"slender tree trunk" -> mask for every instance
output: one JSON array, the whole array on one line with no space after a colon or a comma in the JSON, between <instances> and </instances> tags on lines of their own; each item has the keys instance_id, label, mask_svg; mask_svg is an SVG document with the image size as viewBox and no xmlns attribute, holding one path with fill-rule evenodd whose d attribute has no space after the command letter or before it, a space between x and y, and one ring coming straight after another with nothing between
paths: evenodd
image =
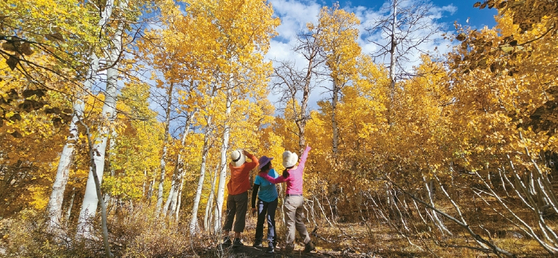
<instances>
[{"instance_id":1,"label":"slender tree trunk","mask_svg":"<svg viewBox=\"0 0 558 258\"><path fill-rule=\"evenodd\" d=\"M58 166L56 175L49 201L47 205L47 208L49 216L48 226L51 231L60 227L60 221L62 214L62 207L64 194L69 177L70 166L73 158L75 147L75 143L79 140L77 123L81 118L84 108L83 100L79 99L74 102L74 114L70 126L70 134L63 149Z\"/></svg>"},{"instance_id":2,"label":"slender tree trunk","mask_svg":"<svg viewBox=\"0 0 558 258\"><path fill-rule=\"evenodd\" d=\"M219 234L221 231L222 215L224 199L225 184L227 173L227 155L230 133L230 126L227 120L230 117L231 111L232 100L231 95L231 89L227 90L227 94L225 120L225 125L223 135L223 140L221 148L221 159L220 166L221 170L219 176L219 182L217 192L217 196L215 208L215 233Z\"/></svg>"},{"instance_id":3,"label":"slender tree trunk","mask_svg":"<svg viewBox=\"0 0 558 258\"><path fill-rule=\"evenodd\" d=\"M393 12L392 17L392 23L390 39L390 47L389 51L390 59L389 69L390 89L390 100L388 108L388 123L389 125L393 124L394 118L395 93L395 87L396 83L395 74L395 68L397 60L396 55L397 42L396 35L397 11L397 0L393 0L392 11Z\"/></svg>"},{"instance_id":4,"label":"slender tree trunk","mask_svg":"<svg viewBox=\"0 0 558 258\"><path fill-rule=\"evenodd\" d=\"M71 212L73 208L74 201L76 193L75 190L75 186L72 190L72 193L68 209L67 210L65 220L65 225L67 226L69 219L70 221Z\"/></svg>"},{"instance_id":5,"label":"slender tree trunk","mask_svg":"<svg viewBox=\"0 0 558 258\"><path fill-rule=\"evenodd\" d=\"M160 214L162 207L163 202L164 186L164 181L166 172L166 168L167 151L167 147L169 139L170 115L172 103L172 94L174 86L174 82L171 82L168 89L167 94L168 97L167 102L165 118L165 126L164 133L163 148L162 155L160 161L160 168L159 183L157 199L156 210L156 217Z\"/></svg>"},{"instance_id":6,"label":"slender tree trunk","mask_svg":"<svg viewBox=\"0 0 558 258\"><path fill-rule=\"evenodd\" d=\"M181 204L182 195L182 191L185 179L184 180L184 175L182 178L180 189L178 195L177 203L175 208L175 219L177 223L179 220L179 215Z\"/></svg>"},{"instance_id":7,"label":"slender tree trunk","mask_svg":"<svg viewBox=\"0 0 558 258\"><path fill-rule=\"evenodd\" d=\"M115 148L116 148L116 140L118 135L114 128L111 128L111 136L109 140L109 146L108 163L110 171L110 176L113 177L115 176L115 170L113 164ZM109 194L109 193L105 192L104 195L104 200L106 201L106 205L109 211L110 213L110 211L118 201Z\"/></svg>"},{"instance_id":8,"label":"slender tree trunk","mask_svg":"<svg viewBox=\"0 0 558 258\"><path fill-rule=\"evenodd\" d=\"M309 56L312 57L308 59L307 73L304 80L303 93L301 104L300 116L296 124L299 130L299 153L303 153L306 144L305 137L305 128L308 118L306 113L307 111L308 104L310 92L310 87L313 73L314 63L314 59L317 55L317 51L314 51L314 48L310 48L313 49Z\"/></svg>"},{"instance_id":9,"label":"slender tree trunk","mask_svg":"<svg viewBox=\"0 0 558 258\"><path fill-rule=\"evenodd\" d=\"M340 84L339 86L335 79L334 81L332 97L332 113L331 117L332 125L332 150L334 157L336 157L338 153L338 137L339 139L338 130L337 119L336 115L337 111L336 107L339 100L340 88Z\"/></svg>"},{"instance_id":10,"label":"slender tree trunk","mask_svg":"<svg viewBox=\"0 0 558 258\"><path fill-rule=\"evenodd\" d=\"M198 222L197 215L203 187L207 162L207 158L209 150L210 145L210 141L213 133L212 122L212 118L211 115L208 119L206 130L204 137L204 143L202 153L202 159L200 171L200 176L193 205L191 216L190 229L190 234L195 235L197 231L198 227Z\"/></svg>"},{"instance_id":11,"label":"slender tree trunk","mask_svg":"<svg viewBox=\"0 0 558 258\"><path fill-rule=\"evenodd\" d=\"M146 183L148 178L147 173L147 168L144 168L144 178L142 188L142 197L145 197L146 195Z\"/></svg>"},{"instance_id":12,"label":"slender tree trunk","mask_svg":"<svg viewBox=\"0 0 558 258\"><path fill-rule=\"evenodd\" d=\"M210 194L208 198L208 202L206 206L205 214L204 219L204 229L208 231L210 230L211 225L211 221L210 216L213 206L213 201L215 197L215 189L217 177L217 171L219 170L219 166L217 166L213 171L213 173L211 173L212 177L211 182L211 189Z\"/></svg>"},{"instance_id":13,"label":"slender tree trunk","mask_svg":"<svg viewBox=\"0 0 558 258\"><path fill-rule=\"evenodd\" d=\"M108 62L113 65L107 69L107 73L106 96L102 111L103 123L99 128L98 135L94 143L94 164L92 164L88 178L83 202L78 222L78 230L77 234L87 238L91 236L92 230L90 220L94 218L97 207L98 197L95 187L96 183L101 184L104 170L105 154L109 131L109 126L115 119L118 71L116 67L116 63L121 53L121 47L123 42L122 35L124 32L124 24L120 22L117 30L112 42L112 48L108 50ZM127 1L121 1L119 7L124 10L127 6Z\"/></svg>"},{"instance_id":14,"label":"slender tree trunk","mask_svg":"<svg viewBox=\"0 0 558 258\"><path fill-rule=\"evenodd\" d=\"M166 215L171 205L176 205L177 199L182 186L185 171L184 156L179 152L176 159L177 161L174 171L172 185L166 202L163 208L163 214ZM186 139L190 131L190 128L193 121L194 116L197 111L198 110L194 110L190 115L187 120L185 126L184 132L182 138L181 145L183 149L186 143ZM172 214L174 210L170 209Z\"/></svg>"},{"instance_id":15,"label":"slender tree trunk","mask_svg":"<svg viewBox=\"0 0 558 258\"><path fill-rule=\"evenodd\" d=\"M164 205L163 206L163 210L162 212L163 216L166 216L169 209L171 205L171 203L176 193L176 191L178 187L179 181L177 177L177 168L175 165L175 172L173 175L172 181L171 183L171 187L168 194L167 199Z\"/></svg>"},{"instance_id":16,"label":"slender tree trunk","mask_svg":"<svg viewBox=\"0 0 558 258\"><path fill-rule=\"evenodd\" d=\"M155 170L154 176L153 174L153 178L150 183L147 197L149 203L151 206L151 199L153 195L156 179L157 176L155 175L157 174Z\"/></svg>"},{"instance_id":17,"label":"slender tree trunk","mask_svg":"<svg viewBox=\"0 0 558 258\"><path fill-rule=\"evenodd\" d=\"M177 180L178 184L177 185L176 190L171 200L169 211L169 215L172 217L173 213L174 215L175 213L178 208L178 199L180 194L181 194L184 181L184 176L182 173Z\"/></svg>"},{"instance_id":18,"label":"slender tree trunk","mask_svg":"<svg viewBox=\"0 0 558 258\"><path fill-rule=\"evenodd\" d=\"M81 93L76 96L76 99L73 104L74 113L69 128L69 134L61 155L58 166L52 193L51 194L47 208L49 215L48 228L53 229L60 226L60 219L62 215L62 207L64 194L69 176L70 165L75 151L75 144L79 139L78 126L77 126L83 115L84 109L84 94ZM86 79L83 86L83 91L90 91L94 82L94 77L97 73L99 69L99 59L96 54L92 50L91 59L91 65L88 70ZM100 31L108 21L112 14L114 0L108 0L105 9L101 13L101 17L97 25Z\"/></svg>"},{"instance_id":19,"label":"slender tree trunk","mask_svg":"<svg viewBox=\"0 0 558 258\"><path fill-rule=\"evenodd\" d=\"M86 127L87 133L87 138L89 147L89 151L91 166L91 173L92 173L95 186L95 190L97 198L101 199L100 203L101 207L102 219L102 226L103 242L105 250L105 254L107 258L111 258L112 256L110 249L110 246L108 242L108 232L107 223L106 208L104 200L102 200L103 197L101 190L101 183L97 174L96 163L96 159L97 155L95 154L96 150L93 146L91 139L91 135L88 127Z\"/></svg>"}]
</instances>

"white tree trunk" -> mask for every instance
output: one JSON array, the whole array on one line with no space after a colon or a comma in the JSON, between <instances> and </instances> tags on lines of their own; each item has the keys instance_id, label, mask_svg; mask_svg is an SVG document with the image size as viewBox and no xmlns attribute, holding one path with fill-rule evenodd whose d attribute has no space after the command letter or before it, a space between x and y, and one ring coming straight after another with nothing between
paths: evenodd
<instances>
[{"instance_id":1,"label":"white tree trunk","mask_svg":"<svg viewBox=\"0 0 558 258\"><path fill-rule=\"evenodd\" d=\"M75 148L75 144L79 139L78 127L76 126L83 116L84 108L84 94L78 94L73 105L74 113L69 128L69 135L60 157L52 193L51 194L47 208L49 215L48 228L53 229L60 226L60 219L62 215L62 207L64 194L69 176L70 165L73 158ZM93 51L91 58L91 65L87 74L86 80L83 86L83 91L90 91L94 82L94 77L97 73L99 69L99 59ZM101 31L111 17L114 4L114 0L108 0L97 25Z\"/></svg>"},{"instance_id":2,"label":"white tree trunk","mask_svg":"<svg viewBox=\"0 0 558 258\"><path fill-rule=\"evenodd\" d=\"M215 208L215 233L219 234L221 232L222 214L223 209L225 184L227 173L227 155L230 133L230 127L227 120L230 115L231 111L231 107L232 101L230 88L227 93L225 120L225 125L223 135L223 140L221 150L221 158L220 167L221 169L219 177L219 183L217 192L217 196Z\"/></svg>"},{"instance_id":3,"label":"white tree trunk","mask_svg":"<svg viewBox=\"0 0 558 258\"><path fill-rule=\"evenodd\" d=\"M160 213L162 206L164 190L164 183L166 171L165 166L166 166L166 162L165 160L167 156L167 137L165 133L165 137L162 155L160 161L160 166L159 183L157 196L156 211L156 215L157 217Z\"/></svg>"},{"instance_id":4,"label":"white tree trunk","mask_svg":"<svg viewBox=\"0 0 558 258\"><path fill-rule=\"evenodd\" d=\"M200 171L200 176L193 205L191 216L190 229L190 234L195 235L197 231L198 227L198 222L197 215L203 187L208 154L210 145L209 143L213 133L211 122L212 118L211 115L208 119L206 130L204 137L204 143L202 153L202 159Z\"/></svg>"},{"instance_id":5,"label":"white tree trunk","mask_svg":"<svg viewBox=\"0 0 558 258\"><path fill-rule=\"evenodd\" d=\"M147 168L144 168L144 178L142 188L142 197L146 196L146 187L148 176L147 172Z\"/></svg>"},{"instance_id":6,"label":"white tree trunk","mask_svg":"<svg viewBox=\"0 0 558 258\"><path fill-rule=\"evenodd\" d=\"M69 128L69 135L61 154L53 187L47 207L49 216L48 227L51 229L60 228L60 219L62 215L62 207L65 191L69 176L70 166L73 159L75 148L75 144L79 141L78 124L82 118L84 110L84 94L78 94L73 105L74 113ZM95 54L92 54L91 59L91 66L88 72L86 81L84 83L84 91L91 90L94 80L94 76L96 75L99 68L99 60Z\"/></svg>"},{"instance_id":7,"label":"white tree trunk","mask_svg":"<svg viewBox=\"0 0 558 258\"><path fill-rule=\"evenodd\" d=\"M176 207L178 199L178 196L183 184L184 175L185 171L184 157L179 152L177 155L177 162L175 168L173 177L172 184L167 200L163 208L163 213L166 217L168 211L170 210L170 214L174 214L174 207ZM195 114L198 110L194 110L190 115L187 120L185 126L184 132L182 137L181 144L182 148L184 148L186 141L186 139L189 134L191 125Z\"/></svg>"},{"instance_id":8,"label":"white tree trunk","mask_svg":"<svg viewBox=\"0 0 558 258\"><path fill-rule=\"evenodd\" d=\"M156 212L156 217L160 214L162 207L163 201L164 187L164 183L166 172L166 165L167 153L168 149L167 147L169 140L169 131L171 115L172 99L172 94L174 86L174 82L171 82L167 91L167 96L168 96L166 109L165 112L165 126L164 133L163 150L162 155L160 161L160 171L158 193L157 197ZM171 191L169 194L173 194Z\"/></svg>"},{"instance_id":9,"label":"white tree trunk","mask_svg":"<svg viewBox=\"0 0 558 258\"><path fill-rule=\"evenodd\" d=\"M107 79L105 96L105 100L102 111L103 123L98 130L98 135L95 140L94 149L94 166L90 166L96 169L96 173L99 185L102 183L104 168L106 147L109 133L109 127L115 118L117 90L117 81L118 71L115 63L118 59L121 52L121 47L123 42L122 37L124 30L123 23L119 23L117 32L112 41L112 47L107 50L108 54L107 60L111 67L107 69ZM78 229L77 234L87 238L91 238L92 228L91 219L94 218L99 197L96 190L94 172L90 169L83 201L78 222ZM121 1L119 6L123 9L127 7L127 1ZM109 0L106 8L112 8L113 0Z\"/></svg>"},{"instance_id":10,"label":"white tree trunk","mask_svg":"<svg viewBox=\"0 0 558 258\"><path fill-rule=\"evenodd\" d=\"M169 209L172 205L171 203L175 195L175 191L176 191L178 187L179 181L177 177L177 168L175 165L175 172L172 178L171 185L167 199L164 205L163 204L162 212L163 216L166 216Z\"/></svg>"},{"instance_id":11,"label":"white tree trunk","mask_svg":"<svg viewBox=\"0 0 558 258\"><path fill-rule=\"evenodd\" d=\"M113 177L115 176L115 170L113 165L112 165L114 158L114 153L116 146L116 140L118 135L115 129L111 127L111 134L110 138L109 147L108 161L110 172L110 176ZM109 210L113 208L118 201L115 197L114 199L109 193L104 193L104 199Z\"/></svg>"},{"instance_id":12,"label":"white tree trunk","mask_svg":"<svg viewBox=\"0 0 558 258\"><path fill-rule=\"evenodd\" d=\"M182 191L184 183L184 177L183 175L179 191L177 196L177 200L174 212L175 216L175 221L178 222L179 220L179 215L181 203Z\"/></svg>"},{"instance_id":13,"label":"white tree trunk","mask_svg":"<svg viewBox=\"0 0 558 258\"><path fill-rule=\"evenodd\" d=\"M217 172L219 168L220 167L216 167L211 174L212 175L210 195L209 194L208 201L206 207L204 219L204 229L208 231L211 226L211 221L210 216L213 205L213 201L215 197L215 188L217 177Z\"/></svg>"},{"instance_id":14,"label":"white tree trunk","mask_svg":"<svg viewBox=\"0 0 558 258\"><path fill-rule=\"evenodd\" d=\"M52 230L60 228L60 221L62 214L62 207L64 195L69 176L70 166L74 155L75 143L79 140L77 123L81 118L84 108L84 102L78 97L74 104L74 112L70 127L70 134L68 137L60 158L55 179L49 201L47 205L47 208L49 216L48 227Z\"/></svg>"},{"instance_id":15,"label":"white tree trunk","mask_svg":"<svg viewBox=\"0 0 558 258\"><path fill-rule=\"evenodd\" d=\"M151 203L151 199L153 195L154 188L156 179L156 170L153 175L153 178L150 183L149 186L147 197L147 199L150 205Z\"/></svg>"},{"instance_id":16,"label":"white tree trunk","mask_svg":"<svg viewBox=\"0 0 558 258\"><path fill-rule=\"evenodd\" d=\"M76 195L75 188L73 188L72 191L72 193L68 209L67 210L65 220L65 224L66 226L70 218L73 207L75 196Z\"/></svg>"}]
</instances>

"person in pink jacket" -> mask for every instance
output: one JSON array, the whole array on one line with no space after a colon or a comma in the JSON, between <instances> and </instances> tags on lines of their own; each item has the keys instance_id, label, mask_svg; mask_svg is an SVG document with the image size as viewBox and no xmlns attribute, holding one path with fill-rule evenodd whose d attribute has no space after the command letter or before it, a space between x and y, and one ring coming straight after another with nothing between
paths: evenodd
<instances>
[{"instance_id":1,"label":"person in pink jacket","mask_svg":"<svg viewBox=\"0 0 558 258\"><path fill-rule=\"evenodd\" d=\"M283 154L283 165L286 169L284 170L283 175L275 179L271 177L266 173L259 173L259 176L274 184L286 182L285 214L287 231L286 244L285 252L291 252L294 250L295 228L304 239L305 247L304 252L310 252L315 250L315 247L305 226L304 221L304 210L303 205L304 201L303 194L303 174L306 161L311 147L307 146L301 156L300 161L297 166L298 155L289 151L285 151Z\"/></svg>"}]
</instances>

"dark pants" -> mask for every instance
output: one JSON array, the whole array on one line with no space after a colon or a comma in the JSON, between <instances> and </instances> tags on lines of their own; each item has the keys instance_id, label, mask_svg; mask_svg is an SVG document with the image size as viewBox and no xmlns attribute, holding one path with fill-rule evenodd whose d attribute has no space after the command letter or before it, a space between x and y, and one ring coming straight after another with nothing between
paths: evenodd
<instances>
[{"instance_id":1,"label":"dark pants","mask_svg":"<svg viewBox=\"0 0 558 258\"><path fill-rule=\"evenodd\" d=\"M225 224L223 228L224 231L230 231L232 227L233 221L236 214L236 219L234 225L234 231L239 233L244 231L245 225L245 219L247 208L248 200L248 196L247 192L241 194L235 195L229 195L227 198L227 207Z\"/></svg>"},{"instance_id":2,"label":"dark pants","mask_svg":"<svg viewBox=\"0 0 558 258\"><path fill-rule=\"evenodd\" d=\"M258 198L258 214L257 225L256 229L255 242L261 242L263 237L263 231L264 221L267 220L268 230L267 234L267 238L270 244L276 245L276 236L275 217L275 213L278 203L278 198L271 202L265 202Z\"/></svg>"}]
</instances>

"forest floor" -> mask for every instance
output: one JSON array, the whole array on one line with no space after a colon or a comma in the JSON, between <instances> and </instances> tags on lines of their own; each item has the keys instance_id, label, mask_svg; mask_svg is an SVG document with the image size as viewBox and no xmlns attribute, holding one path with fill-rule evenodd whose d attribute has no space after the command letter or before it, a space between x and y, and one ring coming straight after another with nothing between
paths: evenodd
<instances>
[{"instance_id":1,"label":"forest floor","mask_svg":"<svg viewBox=\"0 0 558 258\"><path fill-rule=\"evenodd\" d=\"M365 225L361 223L337 223L334 227L324 225L316 229L308 228L309 231L313 231L312 240L315 244L316 251L309 253L303 252L304 246L299 238L294 252L288 254L282 249L277 250L274 254L265 253L267 244L260 248L252 247L253 241L252 235L253 225L248 220L247 227L247 234L243 234L243 239L245 246L234 248L221 248L215 244L196 248L196 252L199 257L228 257L233 258L256 257L337 257L360 258L423 257L497 257L496 255L487 253L471 248L462 248L467 245L475 247L474 243L470 245L460 237L454 236L452 241L457 244L452 248L448 246L443 247L418 239L410 240L403 237L382 223L376 222ZM519 238L510 233L516 232L511 230L505 237L492 240L507 249L514 249L518 257L550 257L531 239ZM284 234L283 229L279 227L279 246L283 248L284 242L281 238Z\"/></svg>"},{"instance_id":2,"label":"forest floor","mask_svg":"<svg viewBox=\"0 0 558 258\"><path fill-rule=\"evenodd\" d=\"M199 256L203 257L279 257L339 257L374 257L364 254L348 253L344 253L340 251L326 250L318 250L313 252L307 253L303 252L303 247L296 248L294 252L288 254L281 249L277 250L272 254L266 253L266 247L261 247L243 246L234 248L231 247L223 249L217 247L213 249L207 249Z\"/></svg>"},{"instance_id":3,"label":"forest floor","mask_svg":"<svg viewBox=\"0 0 558 258\"><path fill-rule=\"evenodd\" d=\"M303 252L304 246L302 242L298 241L293 252L289 254L284 251L284 241L280 238L284 233L279 227L279 247L274 254L270 254L266 253L267 245L265 242L263 247L252 247L253 241L251 234L244 234L243 237L245 246L233 248L231 247L223 248L218 245L208 246L196 250L197 255L201 257L230 257L232 258L253 257L346 257L351 258L378 257L424 257L430 254L421 252L412 247L408 246L403 239L396 235L385 231L385 228L381 229L383 232L367 232L367 228L359 223L341 223L334 227L308 228L312 233L312 240L316 246L316 251L308 253ZM248 220L247 227L247 231L252 232L253 225ZM370 233L375 236L370 237Z\"/></svg>"}]
</instances>

